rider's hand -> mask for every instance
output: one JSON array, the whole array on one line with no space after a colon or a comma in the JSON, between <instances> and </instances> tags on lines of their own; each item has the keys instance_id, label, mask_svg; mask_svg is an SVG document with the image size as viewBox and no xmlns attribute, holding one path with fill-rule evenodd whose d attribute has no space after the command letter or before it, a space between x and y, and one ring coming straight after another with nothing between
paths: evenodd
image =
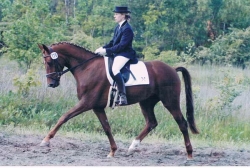
<instances>
[{"instance_id":1,"label":"rider's hand","mask_svg":"<svg viewBox=\"0 0 250 168\"><path fill-rule=\"evenodd\" d=\"M106 55L106 49L105 49L102 47L101 47L97 49L96 48L95 53L97 53L101 55Z\"/></svg>"}]
</instances>

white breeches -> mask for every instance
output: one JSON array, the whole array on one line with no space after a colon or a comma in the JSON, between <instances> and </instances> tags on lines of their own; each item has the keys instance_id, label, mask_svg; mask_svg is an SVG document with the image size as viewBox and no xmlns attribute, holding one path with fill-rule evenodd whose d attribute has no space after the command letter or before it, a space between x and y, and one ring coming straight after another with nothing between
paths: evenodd
<instances>
[{"instance_id":1,"label":"white breeches","mask_svg":"<svg viewBox=\"0 0 250 168\"><path fill-rule=\"evenodd\" d=\"M116 56L114 59L113 66L112 67L112 71L114 75L114 76L118 74L118 72L119 74L122 67L123 69L123 67L129 60L130 59L123 56Z\"/></svg>"}]
</instances>

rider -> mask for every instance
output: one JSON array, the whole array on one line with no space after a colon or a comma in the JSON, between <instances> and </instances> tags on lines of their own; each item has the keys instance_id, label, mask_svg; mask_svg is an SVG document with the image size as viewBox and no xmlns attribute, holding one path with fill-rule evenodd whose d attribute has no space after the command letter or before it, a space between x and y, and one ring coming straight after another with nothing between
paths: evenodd
<instances>
[{"instance_id":1,"label":"rider","mask_svg":"<svg viewBox=\"0 0 250 168\"><path fill-rule=\"evenodd\" d=\"M117 6L113 12L114 12L114 16L115 22L119 24L115 27L113 39L106 45L97 49L96 49L95 53L100 53L98 54L106 55L109 57L114 57L114 63L113 61L112 71L114 75L114 78L116 82L118 87L119 95L118 105L125 105L127 104L127 100L125 86L124 81L120 72L121 68L129 61L133 62L137 62L136 53L134 49L132 47L132 43L134 35L133 31L128 21L130 17L129 13L131 13L128 9L127 7L123 7Z\"/></svg>"}]
</instances>

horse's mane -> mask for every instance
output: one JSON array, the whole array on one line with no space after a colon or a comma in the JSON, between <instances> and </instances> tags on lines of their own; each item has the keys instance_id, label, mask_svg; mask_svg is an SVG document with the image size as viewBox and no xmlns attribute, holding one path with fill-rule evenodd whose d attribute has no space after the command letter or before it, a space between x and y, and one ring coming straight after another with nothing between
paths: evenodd
<instances>
[{"instance_id":1,"label":"horse's mane","mask_svg":"<svg viewBox=\"0 0 250 168\"><path fill-rule=\"evenodd\" d=\"M97 54L90 50L76 44L69 42L65 41L61 41L61 42L54 43L49 46L51 47L56 45L65 44L66 44L74 46L83 50L91 53L95 55L100 55L98 54Z\"/></svg>"}]
</instances>

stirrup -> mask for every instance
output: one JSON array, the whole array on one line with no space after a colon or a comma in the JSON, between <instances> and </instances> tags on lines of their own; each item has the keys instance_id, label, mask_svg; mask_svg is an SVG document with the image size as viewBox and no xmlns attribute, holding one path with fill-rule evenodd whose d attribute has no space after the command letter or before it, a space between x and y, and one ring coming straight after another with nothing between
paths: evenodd
<instances>
[{"instance_id":1,"label":"stirrup","mask_svg":"<svg viewBox=\"0 0 250 168\"><path fill-rule=\"evenodd\" d=\"M119 106L127 105L128 103L127 104L127 99L125 94L119 94L119 98L117 102L116 100L116 104Z\"/></svg>"}]
</instances>

